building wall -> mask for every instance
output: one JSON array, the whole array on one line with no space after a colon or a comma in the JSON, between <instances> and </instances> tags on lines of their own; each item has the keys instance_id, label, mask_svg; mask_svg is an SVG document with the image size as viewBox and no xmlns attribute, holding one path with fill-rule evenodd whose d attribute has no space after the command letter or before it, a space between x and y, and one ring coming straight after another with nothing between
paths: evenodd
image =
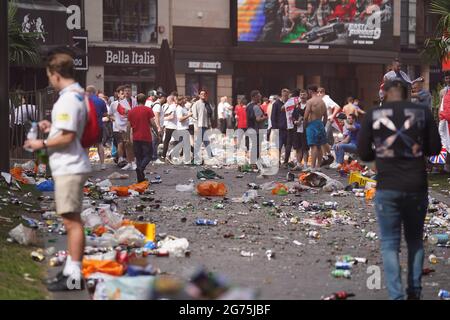
<instances>
[{"instance_id":1,"label":"building wall","mask_svg":"<svg viewBox=\"0 0 450 320\"><path fill-rule=\"evenodd\" d=\"M102 66L90 66L89 70L87 73L87 85L93 85L99 90L104 91L104 67Z\"/></svg>"},{"instance_id":2,"label":"building wall","mask_svg":"<svg viewBox=\"0 0 450 320\"><path fill-rule=\"evenodd\" d=\"M185 74L176 74L177 90L177 92L181 95L185 95L186 93L186 78Z\"/></svg>"},{"instance_id":3,"label":"building wall","mask_svg":"<svg viewBox=\"0 0 450 320\"><path fill-rule=\"evenodd\" d=\"M176 26L202 27L215 28L230 28L230 5L231 1L221 0L172 0L172 5L173 25Z\"/></svg>"},{"instance_id":4,"label":"building wall","mask_svg":"<svg viewBox=\"0 0 450 320\"><path fill-rule=\"evenodd\" d=\"M88 32L89 42L103 42L103 0L90 0L85 2L85 19L86 29Z\"/></svg>"},{"instance_id":5,"label":"building wall","mask_svg":"<svg viewBox=\"0 0 450 320\"><path fill-rule=\"evenodd\" d=\"M217 80L217 101L220 101L220 97L226 96L230 98L232 97L233 91L232 93L233 80L233 76L231 75L218 75Z\"/></svg>"},{"instance_id":6,"label":"building wall","mask_svg":"<svg viewBox=\"0 0 450 320\"><path fill-rule=\"evenodd\" d=\"M379 90L384 73L384 66L376 64L358 64L356 67L356 74L358 81L358 92L354 94L361 99L362 104L366 110L372 107L375 101L379 100Z\"/></svg>"}]
</instances>

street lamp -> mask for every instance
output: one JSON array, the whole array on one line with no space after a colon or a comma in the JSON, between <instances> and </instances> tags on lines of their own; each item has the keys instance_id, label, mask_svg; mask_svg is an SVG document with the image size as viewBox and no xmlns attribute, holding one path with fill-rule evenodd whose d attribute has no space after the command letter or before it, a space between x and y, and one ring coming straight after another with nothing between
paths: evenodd
<instances>
[{"instance_id":1,"label":"street lamp","mask_svg":"<svg viewBox=\"0 0 450 320\"><path fill-rule=\"evenodd\" d=\"M10 168L9 149L9 144L10 140L9 133L9 78L9 55L8 32L8 1L1 0L0 3L0 74L0 171L5 172L9 172Z\"/></svg>"}]
</instances>

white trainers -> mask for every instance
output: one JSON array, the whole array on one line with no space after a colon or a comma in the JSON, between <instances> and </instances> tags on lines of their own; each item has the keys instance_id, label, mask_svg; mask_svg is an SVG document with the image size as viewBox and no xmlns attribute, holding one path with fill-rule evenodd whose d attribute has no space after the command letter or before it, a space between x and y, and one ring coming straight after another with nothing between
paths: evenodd
<instances>
[{"instance_id":1,"label":"white trainers","mask_svg":"<svg viewBox=\"0 0 450 320\"><path fill-rule=\"evenodd\" d=\"M132 169L133 171L137 169L137 166L135 162L133 162L132 165Z\"/></svg>"},{"instance_id":2,"label":"white trainers","mask_svg":"<svg viewBox=\"0 0 450 320\"><path fill-rule=\"evenodd\" d=\"M133 167L132 163L129 163L120 170L124 170L123 171L133 170L132 167Z\"/></svg>"},{"instance_id":3,"label":"white trainers","mask_svg":"<svg viewBox=\"0 0 450 320\"><path fill-rule=\"evenodd\" d=\"M154 161L154 164L165 164L165 162L160 160L161 159L156 159L158 160Z\"/></svg>"},{"instance_id":4,"label":"white trainers","mask_svg":"<svg viewBox=\"0 0 450 320\"><path fill-rule=\"evenodd\" d=\"M330 169L337 169L340 165L337 163L335 162L329 165Z\"/></svg>"}]
</instances>

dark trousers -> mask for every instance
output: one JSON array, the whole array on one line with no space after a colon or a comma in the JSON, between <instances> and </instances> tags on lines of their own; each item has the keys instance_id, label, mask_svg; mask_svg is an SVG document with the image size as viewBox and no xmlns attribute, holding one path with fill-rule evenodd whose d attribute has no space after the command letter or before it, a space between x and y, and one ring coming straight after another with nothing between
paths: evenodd
<instances>
[{"instance_id":1,"label":"dark trousers","mask_svg":"<svg viewBox=\"0 0 450 320\"><path fill-rule=\"evenodd\" d=\"M218 127L222 134L225 134L226 132L227 127L227 123L226 119L218 119Z\"/></svg>"},{"instance_id":2,"label":"dark trousers","mask_svg":"<svg viewBox=\"0 0 450 320\"><path fill-rule=\"evenodd\" d=\"M167 129L166 127L165 132L164 145L162 157L165 159L168 151L169 144L171 140L173 133L176 130L174 129Z\"/></svg>"},{"instance_id":3,"label":"dark trousers","mask_svg":"<svg viewBox=\"0 0 450 320\"><path fill-rule=\"evenodd\" d=\"M136 159L136 163L137 169L136 168L137 178L138 182L141 182L145 180L145 172L144 172L147 166L150 162L152 157L152 143L150 142L138 141L134 141L133 144L133 148Z\"/></svg>"}]
</instances>

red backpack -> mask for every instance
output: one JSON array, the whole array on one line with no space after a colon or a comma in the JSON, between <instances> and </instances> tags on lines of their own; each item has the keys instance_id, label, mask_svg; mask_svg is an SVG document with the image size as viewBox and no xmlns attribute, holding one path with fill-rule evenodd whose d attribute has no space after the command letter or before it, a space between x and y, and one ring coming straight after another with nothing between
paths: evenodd
<instances>
[{"instance_id":1,"label":"red backpack","mask_svg":"<svg viewBox=\"0 0 450 320\"><path fill-rule=\"evenodd\" d=\"M93 100L86 95L85 99L85 103L87 108L87 119L84 130L81 140L81 144L83 148L89 148L97 143L100 137L100 128L97 117L97 112Z\"/></svg>"}]
</instances>

